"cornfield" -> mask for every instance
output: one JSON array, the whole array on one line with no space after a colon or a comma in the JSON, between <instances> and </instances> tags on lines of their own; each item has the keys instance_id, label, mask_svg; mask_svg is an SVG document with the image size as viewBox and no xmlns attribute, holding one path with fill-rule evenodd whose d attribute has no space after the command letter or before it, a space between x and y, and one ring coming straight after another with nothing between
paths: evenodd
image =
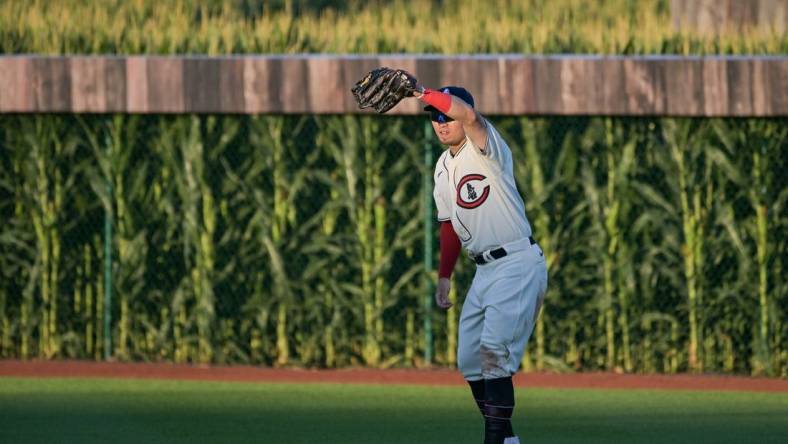
<instances>
[{"instance_id":1,"label":"cornfield","mask_svg":"<svg viewBox=\"0 0 788 444\"><path fill-rule=\"evenodd\" d=\"M434 337L435 364L454 366L458 311L434 312L423 304L435 277L423 265L437 262L437 251L425 259L423 215L433 210L423 199L424 147L429 144L434 160L439 152L422 119L406 117L316 116L0 115L0 357L105 359L317 367L425 365L426 336ZM784 119L709 119L566 117L493 117L514 151L517 179L535 234L547 255L551 288L522 365L527 369L735 373L788 376L788 286L785 276L788 189L785 180L788 127ZM710 37L672 31L668 0L576 0L388 2L278 1L10 1L0 3L0 51L5 54L340 53L431 53L786 54L788 37L761 30ZM452 299L460 302L472 276L473 264L460 260Z\"/></svg>"},{"instance_id":2,"label":"cornfield","mask_svg":"<svg viewBox=\"0 0 788 444\"><path fill-rule=\"evenodd\" d=\"M479 53L586 53L609 54L785 54L788 50L788 37L768 29L732 30L717 37L674 31L671 26L670 0L493 0L489 1L451 0L338 1L334 0L106 0L85 2L80 0L7 0L0 4L0 52L5 53L77 54L151 54L190 53L217 55L236 53L437 53L446 54Z\"/></svg>"},{"instance_id":3,"label":"cornfield","mask_svg":"<svg viewBox=\"0 0 788 444\"><path fill-rule=\"evenodd\" d=\"M365 365L380 367L422 365L424 316L432 316L437 364L454 365L457 312L428 313L422 304L429 278L422 265L422 155L425 138L422 119L339 116L2 116L0 211L3 217L0 300L0 356L103 358L104 216L112 218L112 355L121 360L238 363L331 367ZM549 259L551 289L524 364L532 369L662 372L694 371L785 375L788 369L786 313L788 297L784 271L787 191L785 180L788 127L779 120L568 118L495 118L495 123L512 145L519 185L535 230ZM473 268L466 260L456 277L458 288L467 288Z\"/></svg>"}]
</instances>

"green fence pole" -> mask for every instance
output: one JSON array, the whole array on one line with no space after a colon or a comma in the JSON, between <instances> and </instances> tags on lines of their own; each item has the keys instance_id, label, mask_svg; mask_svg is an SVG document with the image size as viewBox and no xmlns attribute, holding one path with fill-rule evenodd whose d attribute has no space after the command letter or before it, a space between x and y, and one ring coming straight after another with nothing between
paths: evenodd
<instances>
[{"instance_id":1,"label":"green fence pole","mask_svg":"<svg viewBox=\"0 0 788 444\"><path fill-rule=\"evenodd\" d=\"M432 145L431 147L432 128L430 122L425 122L424 133L425 137L424 150L424 162L425 172L423 178L423 207L424 229L424 264L426 284L426 292L424 302L425 313L424 318L425 342L424 360L426 365L432 364L433 354L432 311L434 286L433 281L433 240L434 236L433 229L432 180L431 173L433 166Z\"/></svg>"},{"instance_id":2,"label":"green fence pole","mask_svg":"<svg viewBox=\"0 0 788 444\"><path fill-rule=\"evenodd\" d=\"M113 193L112 187L111 170L107 182L107 191L108 199L107 206L104 213L104 310L104 359L108 361L111 357L111 312L112 290L113 285L112 278L112 239L113 211L111 205ZM109 145L107 145L107 151L109 151Z\"/></svg>"}]
</instances>

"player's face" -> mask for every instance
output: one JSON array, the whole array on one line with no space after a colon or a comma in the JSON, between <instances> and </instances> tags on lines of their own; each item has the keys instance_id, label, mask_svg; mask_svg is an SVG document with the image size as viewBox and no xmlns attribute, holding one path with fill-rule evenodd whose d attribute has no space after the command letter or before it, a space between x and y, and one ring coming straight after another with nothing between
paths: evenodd
<instances>
[{"instance_id":1,"label":"player's face","mask_svg":"<svg viewBox=\"0 0 788 444\"><path fill-rule=\"evenodd\" d=\"M431 117L433 129L438 137L441 144L452 146L458 145L464 142L465 138L463 127L459 122L455 121L440 113L433 113Z\"/></svg>"}]
</instances>

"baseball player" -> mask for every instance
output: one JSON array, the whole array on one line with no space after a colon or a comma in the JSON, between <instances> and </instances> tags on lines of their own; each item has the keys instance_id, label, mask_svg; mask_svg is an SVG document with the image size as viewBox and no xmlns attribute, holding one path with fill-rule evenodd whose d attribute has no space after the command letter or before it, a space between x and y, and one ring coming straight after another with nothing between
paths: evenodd
<instances>
[{"instance_id":1,"label":"baseball player","mask_svg":"<svg viewBox=\"0 0 788 444\"><path fill-rule=\"evenodd\" d=\"M512 377L521 362L525 347L534 327L547 288L547 269L543 252L531 235L531 228L524 211L524 204L515 184L511 151L494 126L474 109L474 99L468 91L460 87L450 86L435 90L418 87L414 95L427 105L425 110L430 112L433 128L440 142L448 147L437 160L434 175L434 197L440 223L440 256L439 277L435 298L438 306L446 310L452 305L449 299L450 277L462 246L477 265L474 278L463 305L459 326L458 367L469 384L475 400L485 420L485 444L513 444L519 442L512 429L511 418L515 402Z\"/></svg>"},{"instance_id":2,"label":"baseball player","mask_svg":"<svg viewBox=\"0 0 788 444\"><path fill-rule=\"evenodd\" d=\"M449 300L450 278L462 246L478 266L463 306L459 326L458 367L468 382L475 400L485 420L485 444L520 444L510 425L515 402L512 376L517 370L541 307L547 286L547 269L543 252L532 236L531 228L524 211L524 204L515 184L511 151L494 126L475 110L473 96L465 88L450 86L435 90L424 88L409 72L379 67L355 84L352 91L361 108L371 107L380 113L385 113L405 97L416 97L427 105L424 109L430 112L433 128L440 142L447 147L438 160L434 172L434 198L440 223L440 263L435 298L438 306L446 310L452 305Z\"/></svg>"}]
</instances>

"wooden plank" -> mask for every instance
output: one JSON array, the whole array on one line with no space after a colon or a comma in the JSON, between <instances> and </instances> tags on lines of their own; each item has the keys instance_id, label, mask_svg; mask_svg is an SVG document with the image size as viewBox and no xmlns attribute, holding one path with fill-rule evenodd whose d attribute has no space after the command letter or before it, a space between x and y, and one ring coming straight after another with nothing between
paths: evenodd
<instances>
[{"instance_id":1,"label":"wooden plank","mask_svg":"<svg viewBox=\"0 0 788 444\"><path fill-rule=\"evenodd\" d=\"M442 62L442 58L433 56L426 56L416 60L416 72L414 73L425 86L436 88L443 86L449 86L447 82L455 82L458 80L455 73L448 73L451 75L444 75L443 70L447 69L450 65Z\"/></svg>"},{"instance_id":2,"label":"wooden plank","mask_svg":"<svg viewBox=\"0 0 788 444\"><path fill-rule=\"evenodd\" d=\"M536 106L536 112L542 114L563 114L562 103L563 105L561 78L561 59L557 57L536 57L534 60L534 91Z\"/></svg>"},{"instance_id":3,"label":"wooden plank","mask_svg":"<svg viewBox=\"0 0 788 444\"><path fill-rule=\"evenodd\" d=\"M106 95L105 58L91 57L72 57L70 60L70 67L71 87L70 94L72 101L70 111L78 113L84 112L93 113L99 113L106 112Z\"/></svg>"},{"instance_id":4,"label":"wooden plank","mask_svg":"<svg viewBox=\"0 0 788 444\"><path fill-rule=\"evenodd\" d=\"M770 79L768 67L763 60L753 60L751 65L752 69L752 79L750 87L752 92L752 114L756 116L766 116L771 114L771 107L772 103L770 95L775 94L781 93L772 87Z\"/></svg>"},{"instance_id":5,"label":"wooden plank","mask_svg":"<svg viewBox=\"0 0 788 444\"><path fill-rule=\"evenodd\" d=\"M243 78L243 85L244 107L246 113L260 113L270 109L269 101L268 82L269 73L268 66L268 59L260 57L250 57L244 59Z\"/></svg>"},{"instance_id":6,"label":"wooden plank","mask_svg":"<svg viewBox=\"0 0 788 444\"><path fill-rule=\"evenodd\" d=\"M28 57L0 57L0 112L27 112L33 108L33 100L31 88L32 84L29 80L31 76L31 59Z\"/></svg>"},{"instance_id":7,"label":"wooden plank","mask_svg":"<svg viewBox=\"0 0 788 444\"><path fill-rule=\"evenodd\" d=\"M479 109L486 113L492 114L501 109L500 91L501 73L501 67L498 57L482 58L478 64L478 80L480 84L474 88L471 92L479 104Z\"/></svg>"},{"instance_id":8,"label":"wooden plank","mask_svg":"<svg viewBox=\"0 0 788 444\"><path fill-rule=\"evenodd\" d=\"M126 58L112 57L105 60L105 64L104 81L106 86L105 97L105 110L108 112L127 112L127 76Z\"/></svg>"},{"instance_id":9,"label":"wooden plank","mask_svg":"<svg viewBox=\"0 0 788 444\"><path fill-rule=\"evenodd\" d=\"M530 59L509 57L505 61L504 75L506 81L499 84L502 107L502 111L508 114L534 114L537 110L534 88L534 62Z\"/></svg>"},{"instance_id":10,"label":"wooden plank","mask_svg":"<svg viewBox=\"0 0 788 444\"><path fill-rule=\"evenodd\" d=\"M644 58L628 58L623 61L624 81L624 87L626 102L624 106L628 114L635 115L658 115L664 113L666 108L665 101L664 65Z\"/></svg>"},{"instance_id":11,"label":"wooden plank","mask_svg":"<svg viewBox=\"0 0 788 444\"><path fill-rule=\"evenodd\" d=\"M699 59L679 58L668 58L665 64L665 73L667 100L667 110L668 115L683 116L701 115L704 108L704 101L702 81L702 66Z\"/></svg>"},{"instance_id":12,"label":"wooden plank","mask_svg":"<svg viewBox=\"0 0 788 444\"><path fill-rule=\"evenodd\" d=\"M719 34L732 31L745 32L752 28L759 28L763 30L772 29L778 34L784 33L788 16L788 0L671 0L670 10L673 29L695 33L708 34Z\"/></svg>"},{"instance_id":13,"label":"wooden plank","mask_svg":"<svg viewBox=\"0 0 788 444\"><path fill-rule=\"evenodd\" d=\"M725 59L719 58L708 58L703 60L702 75L702 81L704 101L703 115L712 116L722 116L726 114L729 108L728 95L727 72L727 63Z\"/></svg>"},{"instance_id":14,"label":"wooden plank","mask_svg":"<svg viewBox=\"0 0 788 444\"><path fill-rule=\"evenodd\" d=\"M611 57L606 57L599 62L601 65L599 82L597 84L600 89L602 97L601 99L602 111L607 114L626 114L627 110L627 103L624 67L623 60Z\"/></svg>"},{"instance_id":15,"label":"wooden plank","mask_svg":"<svg viewBox=\"0 0 788 444\"><path fill-rule=\"evenodd\" d=\"M71 111L71 90L70 59L63 57L34 57L31 61L31 78L33 98L32 111L47 112L64 112Z\"/></svg>"},{"instance_id":16,"label":"wooden plank","mask_svg":"<svg viewBox=\"0 0 788 444\"><path fill-rule=\"evenodd\" d=\"M148 74L147 67L148 57L136 56L126 59L126 108L129 113L146 113L150 111L149 103L148 99L149 95L148 86Z\"/></svg>"},{"instance_id":17,"label":"wooden plank","mask_svg":"<svg viewBox=\"0 0 788 444\"><path fill-rule=\"evenodd\" d=\"M570 115L586 114L588 110L598 106L604 103L602 77L596 68L600 59L583 58L562 58L560 70L561 94L561 108L563 113Z\"/></svg>"},{"instance_id":18,"label":"wooden plank","mask_svg":"<svg viewBox=\"0 0 788 444\"><path fill-rule=\"evenodd\" d=\"M740 60L735 63L729 63L727 66L727 73L729 112L728 114L734 116L745 116L753 114L751 85L752 83L751 64L749 60Z\"/></svg>"},{"instance_id":19,"label":"wooden plank","mask_svg":"<svg viewBox=\"0 0 788 444\"><path fill-rule=\"evenodd\" d=\"M243 58L233 57L219 59L220 68L219 69L220 76L219 80L220 102L219 108L221 112L228 113L242 113L245 111L244 94L244 63Z\"/></svg>"},{"instance_id":20,"label":"wooden plank","mask_svg":"<svg viewBox=\"0 0 788 444\"><path fill-rule=\"evenodd\" d=\"M773 60L769 65L769 78L771 89L771 115L776 116L788 116L788 59L783 58L779 60Z\"/></svg>"},{"instance_id":21,"label":"wooden plank","mask_svg":"<svg viewBox=\"0 0 788 444\"><path fill-rule=\"evenodd\" d=\"M277 90L281 93L280 97L282 113L312 113L310 98L312 91L309 84L309 75L307 61L304 57L283 57L281 65L281 76L278 83L270 86L272 90Z\"/></svg>"},{"instance_id":22,"label":"wooden plank","mask_svg":"<svg viewBox=\"0 0 788 444\"><path fill-rule=\"evenodd\" d=\"M148 81L148 94L147 98L150 111L164 113L181 113L191 111L185 107L184 90L184 78L183 67L184 59L179 57L163 57L158 56L147 59L146 70Z\"/></svg>"},{"instance_id":23,"label":"wooden plank","mask_svg":"<svg viewBox=\"0 0 788 444\"><path fill-rule=\"evenodd\" d=\"M220 98L223 93L220 88L220 67L217 59L202 57L188 57L182 60L183 80L182 85L184 105L187 111L201 113L205 113L221 109L221 102ZM171 69L178 69L174 67Z\"/></svg>"}]
</instances>

